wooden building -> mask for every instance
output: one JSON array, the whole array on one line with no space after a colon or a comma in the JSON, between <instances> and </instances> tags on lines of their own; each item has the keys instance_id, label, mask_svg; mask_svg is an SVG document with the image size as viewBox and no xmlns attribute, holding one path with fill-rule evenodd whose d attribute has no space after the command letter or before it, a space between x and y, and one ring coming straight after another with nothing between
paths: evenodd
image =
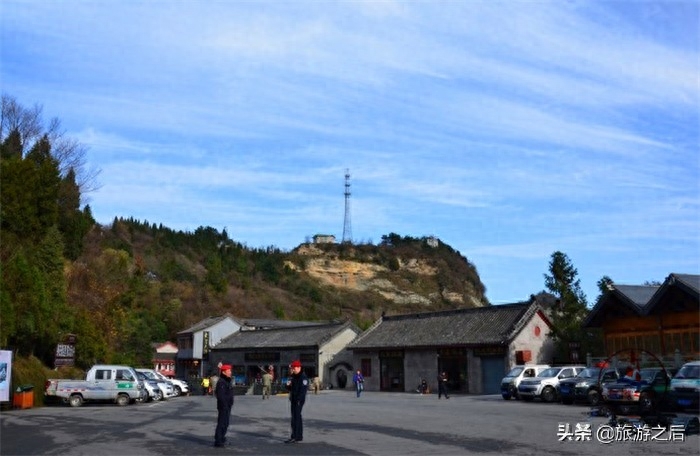
<instances>
[{"instance_id":1,"label":"wooden building","mask_svg":"<svg viewBox=\"0 0 700 456\"><path fill-rule=\"evenodd\" d=\"M662 286L611 285L603 295L584 321L583 327L602 328L607 355L626 349L644 350L660 358L672 358L679 354L683 361L700 359L700 275L682 274L669 274Z\"/></svg>"}]
</instances>

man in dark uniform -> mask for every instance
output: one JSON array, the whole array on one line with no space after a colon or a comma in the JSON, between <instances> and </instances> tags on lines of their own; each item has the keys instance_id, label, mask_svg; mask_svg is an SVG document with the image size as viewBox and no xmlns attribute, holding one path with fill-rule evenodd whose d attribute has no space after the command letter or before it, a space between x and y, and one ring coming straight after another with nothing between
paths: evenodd
<instances>
[{"instance_id":1,"label":"man in dark uniform","mask_svg":"<svg viewBox=\"0 0 700 456\"><path fill-rule=\"evenodd\" d=\"M447 390L447 382L448 380L446 372L443 371L443 372L438 375L438 398L439 400L443 394L447 400L449 398Z\"/></svg>"},{"instance_id":2,"label":"man in dark uniform","mask_svg":"<svg viewBox=\"0 0 700 456\"><path fill-rule=\"evenodd\" d=\"M297 443L303 441L303 434L302 409L304 405L309 383L308 377L301 371L301 362L298 360L291 362L290 369L290 376L287 382L287 386L289 393L289 399L291 403L291 429L292 431L290 439L286 440L285 443Z\"/></svg>"},{"instance_id":3,"label":"man in dark uniform","mask_svg":"<svg viewBox=\"0 0 700 456\"><path fill-rule=\"evenodd\" d=\"M215 433L215 447L224 447L226 440L226 435L229 425L231 413L234 401L233 386L231 379L231 375L232 365L221 365L221 375L216 384L215 395L217 402L218 418Z\"/></svg>"}]
</instances>

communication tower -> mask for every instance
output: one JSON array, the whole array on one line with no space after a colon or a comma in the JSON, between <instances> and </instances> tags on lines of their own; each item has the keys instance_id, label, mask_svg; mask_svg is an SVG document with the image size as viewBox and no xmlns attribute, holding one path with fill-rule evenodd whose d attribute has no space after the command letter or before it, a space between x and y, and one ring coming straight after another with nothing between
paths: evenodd
<instances>
[{"instance_id":1,"label":"communication tower","mask_svg":"<svg viewBox=\"0 0 700 456\"><path fill-rule=\"evenodd\" d=\"M345 189L344 193L345 201L345 207L344 224L342 238L342 243L352 243L351 215L350 214L350 176L349 169L346 169L345 176Z\"/></svg>"}]
</instances>

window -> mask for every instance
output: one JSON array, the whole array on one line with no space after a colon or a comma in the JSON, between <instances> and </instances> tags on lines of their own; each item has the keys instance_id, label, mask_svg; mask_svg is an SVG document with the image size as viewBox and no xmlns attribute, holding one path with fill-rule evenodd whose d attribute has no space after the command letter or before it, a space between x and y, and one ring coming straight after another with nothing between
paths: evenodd
<instances>
[{"instance_id":1,"label":"window","mask_svg":"<svg viewBox=\"0 0 700 456\"><path fill-rule=\"evenodd\" d=\"M371 365L371 359L367 358L363 358L365 359L361 359L361 372L364 377L371 377L371 370L372 372Z\"/></svg>"},{"instance_id":2,"label":"window","mask_svg":"<svg viewBox=\"0 0 700 456\"><path fill-rule=\"evenodd\" d=\"M111 370L97 370L95 374L95 379L98 380L107 380L111 379Z\"/></svg>"},{"instance_id":3,"label":"window","mask_svg":"<svg viewBox=\"0 0 700 456\"><path fill-rule=\"evenodd\" d=\"M567 368L563 370L559 376L559 378L569 378L575 376L573 375L573 371L571 368Z\"/></svg>"}]
</instances>

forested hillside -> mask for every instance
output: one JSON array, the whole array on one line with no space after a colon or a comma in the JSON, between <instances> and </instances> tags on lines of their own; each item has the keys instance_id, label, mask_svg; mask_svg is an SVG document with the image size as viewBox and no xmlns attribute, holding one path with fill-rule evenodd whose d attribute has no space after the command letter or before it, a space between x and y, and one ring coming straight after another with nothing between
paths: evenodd
<instances>
[{"instance_id":1,"label":"forested hillside","mask_svg":"<svg viewBox=\"0 0 700 456\"><path fill-rule=\"evenodd\" d=\"M115 218L109 226L96 225L89 206L81 204L95 177L86 169L82 147L61 134L59 122L52 121L49 128L43 128L39 108L28 109L18 105L11 97L3 96L0 129L1 221L0 346L10 348L21 356L34 355L51 366L56 343L68 334L77 335L77 364L84 367L98 361L146 365L151 358L151 343L175 339L177 333L205 317L227 312L239 318L272 318L306 320L350 319L364 329L383 313L418 311L489 305L476 269L464 256L438 240L390 234L383 236L380 245L324 244L303 244L288 253L273 246L256 250L211 227L202 226L193 232L176 231L147 221Z\"/></svg>"}]
</instances>

